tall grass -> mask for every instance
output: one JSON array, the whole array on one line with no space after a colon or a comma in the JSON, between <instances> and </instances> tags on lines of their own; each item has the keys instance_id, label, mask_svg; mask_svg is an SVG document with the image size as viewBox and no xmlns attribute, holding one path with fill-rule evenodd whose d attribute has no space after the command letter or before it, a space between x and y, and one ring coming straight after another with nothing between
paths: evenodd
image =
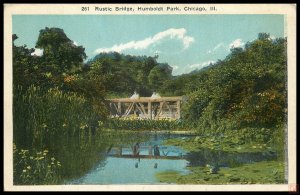
<instances>
[{"instance_id":1,"label":"tall grass","mask_svg":"<svg viewBox=\"0 0 300 195\"><path fill-rule=\"evenodd\" d=\"M189 123L183 120L179 119L178 120L163 118L165 119L153 120L148 119L130 118L113 118L106 120L104 124L104 127L109 129L126 130L191 130L196 128L197 124L195 123L189 122Z\"/></svg>"},{"instance_id":2,"label":"tall grass","mask_svg":"<svg viewBox=\"0 0 300 195\"><path fill-rule=\"evenodd\" d=\"M46 91L42 90L40 87L30 86L27 90L19 86L14 89L13 100L13 136L14 142L21 152L14 152L14 178L20 178L16 181L20 184L26 184L30 183L39 184L49 184L61 182L64 179L58 179L60 174L64 178L78 175L84 171L91 168L95 162L100 158L96 155L96 151L99 147L93 143L92 137L99 135L100 128L98 124L99 117L96 113L91 104L86 98L75 93L64 92L56 88L52 88ZM43 164L43 169L48 170L46 160L33 161L27 158L27 153L37 153L46 149L52 157L58 159L64 167L55 177L49 177L45 180L40 178L46 177L46 172L42 172L37 175L29 171L32 170L36 171L37 164ZM85 163L85 157L91 160ZM25 179L19 179L25 175ZM24 163L25 159L29 164ZM28 165L31 169L27 170Z\"/></svg>"},{"instance_id":3,"label":"tall grass","mask_svg":"<svg viewBox=\"0 0 300 195\"><path fill-rule=\"evenodd\" d=\"M14 90L13 118L14 126L14 139L15 143L21 146L33 146L36 148L45 148L52 140L58 136L66 136L79 135L90 131L96 128L98 123L97 122L98 117L89 103L83 96L80 96L75 93L62 92L56 88L52 88L47 91L42 91L39 87L31 86L27 89L23 89L21 86Z\"/></svg>"}]
</instances>

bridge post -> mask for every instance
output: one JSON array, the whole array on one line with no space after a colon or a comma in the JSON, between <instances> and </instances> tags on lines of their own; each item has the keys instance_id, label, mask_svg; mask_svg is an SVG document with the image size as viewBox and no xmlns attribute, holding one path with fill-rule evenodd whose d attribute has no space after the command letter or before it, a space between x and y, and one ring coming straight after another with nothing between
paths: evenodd
<instances>
[{"instance_id":1,"label":"bridge post","mask_svg":"<svg viewBox=\"0 0 300 195\"><path fill-rule=\"evenodd\" d=\"M148 101L148 117L151 121L152 119L152 106L151 101Z\"/></svg>"},{"instance_id":2,"label":"bridge post","mask_svg":"<svg viewBox=\"0 0 300 195\"><path fill-rule=\"evenodd\" d=\"M113 114L112 109L112 104L114 103L109 103L110 116L114 115Z\"/></svg>"},{"instance_id":3,"label":"bridge post","mask_svg":"<svg viewBox=\"0 0 300 195\"><path fill-rule=\"evenodd\" d=\"M122 116L121 106L121 102L118 102L118 115Z\"/></svg>"},{"instance_id":4,"label":"bridge post","mask_svg":"<svg viewBox=\"0 0 300 195\"><path fill-rule=\"evenodd\" d=\"M181 102L179 99L177 102L177 119L180 119L181 115L180 116L181 110L181 106L180 108L181 104L180 106Z\"/></svg>"}]
</instances>

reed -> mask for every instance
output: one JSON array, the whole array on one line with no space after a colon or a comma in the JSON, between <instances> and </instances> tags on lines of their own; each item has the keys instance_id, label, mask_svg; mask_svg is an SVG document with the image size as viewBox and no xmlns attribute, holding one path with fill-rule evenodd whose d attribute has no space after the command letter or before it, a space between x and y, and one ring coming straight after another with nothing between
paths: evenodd
<instances>
[{"instance_id":1,"label":"reed","mask_svg":"<svg viewBox=\"0 0 300 195\"><path fill-rule=\"evenodd\" d=\"M129 130L191 130L196 128L197 124L195 123L189 122L189 123L183 120L179 119L175 120L176 119L162 118L156 120L144 119L143 119L135 117L129 117L125 118L111 118L105 121L104 126L104 127L108 129Z\"/></svg>"},{"instance_id":2,"label":"reed","mask_svg":"<svg viewBox=\"0 0 300 195\"><path fill-rule=\"evenodd\" d=\"M83 96L70 92L65 92L56 88L52 88L45 90L39 87L33 85L26 89L20 86L14 88L13 99L13 137L15 145L21 150L16 149L14 153L14 181L17 184L54 184L61 183L67 177L75 176L82 172L77 170L84 165L83 170L91 168L97 160L96 157L88 163L83 162L85 158L80 158L89 154L94 155L98 147L92 148L96 144L92 144L91 138L100 134L101 130L100 125L99 116L91 103ZM77 159L78 157L81 159L73 162L71 166L64 167L61 171L57 171L57 167L53 168L52 163L57 163L54 165L59 166L56 161L51 161L52 158L58 159L62 165L67 163L68 159ZM48 154L51 154L51 158L48 158Z\"/></svg>"},{"instance_id":3,"label":"reed","mask_svg":"<svg viewBox=\"0 0 300 195\"><path fill-rule=\"evenodd\" d=\"M21 147L29 147L33 146L36 148L43 148L48 147L52 139L57 139L57 137L79 135L85 133L89 133L98 127L98 121L99 117L94 110L92 105L84 97L74 93L61 91L57 88L51 88L45 92L40 87L31 86L27 89L23 89L22 87L18 87L14 91L13 113L14 133L14 142Z\"/></svg>"}]
</instances>

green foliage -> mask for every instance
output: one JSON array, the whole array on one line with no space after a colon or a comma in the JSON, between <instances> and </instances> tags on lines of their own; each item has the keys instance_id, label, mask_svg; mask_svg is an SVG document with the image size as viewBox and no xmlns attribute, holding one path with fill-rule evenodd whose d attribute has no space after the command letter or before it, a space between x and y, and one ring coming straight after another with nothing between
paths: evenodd
<instances>
[{"instance_id":1,"label":"green foliage","mask_svg":"<svg viewBox=\"0 0 300 195\"><path fill-rule=\"evenodd\" d=\"M156 176L160 182L166 183L189 184L281 184L285 183L284 178L284 163L275 161L263 161L258 163L247 164L237 167L229 168L220 168L219 174L211 174L209 167L190 167L191 174L183 175L178 172L173 172L167 171L156 174Z\"/></svg>"},{"instance_id":2,"label":"green foliage","mask_svg":"<svg viewBox=\"0 0 300 195\"><path fill-rule=\"evenodd\" d=\"M35 49L28 49L26 45L18 47L14 45L13 46L13 73L14 77L13 79L14 85L22 85L26 87L27 87L33 83L39 81L37 80L42 80L37 73L38 73L37 58L32 57L31 54L34 50ZM17 35L13 34L13 41L17 39Z\"/></svg>"},{"instance_id":3,"label":"green foliage","mask_svg":"<svg viewBox=\"0 0 300 195\"><path fill-rule=\"evenodd\" d=\"M270 136L269 143L277 152L278 150L278 158L284 162L286 155L287 157L286 148L288 148L287 143L287 127L285 126L278 125L277 128L276 128L272 131L272 135Z\"/></svg>"},{"instance_id":4,"label":"green foliage","mask_svg":"<svg viewBox=\"0 0 300 195\"><path fill-rule=\"evenodd\" d=\"M88 62L87 67L88 68L96 72L104 78L103 81L107 92L110 97L126 97L131 96L134 91L138 92L142 96L150 96L153 91L159 91L162 86L164 82L171 78L172 68L167 64L161 64L157 62L155 57L137 56L133 56L120 54L116 52L111 53L101 53L94 57L94 59Z\"/></svg>"},{"instance_id":5,"label":"green foliage","mask_svg":"<svg viewBox=\"0 0 300 195\"><path fill-rule=\"evenodd\" d=\"M49 153L54 157L60 161L62 165L69 165L64 167L58 172L54 172L48 168L49 163L46 159L41 159L36 162L36 158L32 159L27 159L29 158L26 152L25 156L26 162L22 160L18 153L14 153L15 167L14 178L18 178L14 182L18 184L56 184L61 183L66 179L82 176L87 170L91 169L100 158L104 158L98 153L104 150L102 141L106 139L98 137L103 127L99 125L101 118L91 102L86 99L83 95L79 95L73 92L66 92L62 91L57 88L52 88L45 92L40 87L30 86L27 90L19 86L15 91L13 98L14 98L13 113L14 131L13 135L14 141L19 148L35 151L41 151L45 148L49 149ZM31 172L37 168L39 167L38 172ZM95 142L96 137L101 141ZM29 165L31 170L25 169ZM41 156L41 153L36 154Z\"/></svg>"},{"instance_id":6,"label":"green foliage","mask_svg":"<svg viewBox=\"0 0 300 195\"><path fill-rule=\"evenodd\" d=\"M195 128L197 124L189 122L185 122L181 120L177 120L163 119L159 120L141 119L127 118L129 119L123 118L114 118L106 120L106 121L104 125L107 129L126 130L190 130Z\"/></svg>"},{"instance_id":7,"label":"green foliage","mask_svg":"<svg viewBox=\"0 0 300 195\"><path fill-rule=\"evenodd\" d=\"M201 70L197 73L179 76L165 83L163 87L165 92L162 95L166 94L171 95L181 95L186 94L189 98L183 109L183 114L184 118L192 121L199 121L199 130L204 129L208 129L212 130L219 129L236 129L248 127L269 128L284 124L286 120L286 98L287 94L286 85L286 40L281 38L272 41L267 34L262 33L257 40L246 44L245 49L239 48L233 48L225 60L219 61L205 70Z\"/></svg>"},{"instance_id":8,"label":"green foliage","mask_svg":"<svg viewBox=\"0 0 300 195\"><path fill-rule=\"evenodd\" d=\"M84 96L80 96L75 93L61 91L56 88L49 89L46 93L41 90L40 87L32 86L26 90L19 86L15 91L14 96L13 114L14 130L14 137L15 143L21 147L27 146L44 147L49 148L49 144L51 144L52 139L56 139L57 136L69 136L78 134L80 130L89 131L97 127L97 122L99 117L94 110L92 105L86 100ZM87 125L83 129L82 128L83 125Z\"/></svg>"},{"instance_id":9,"label":"green foliage","mask_svg":"<svg viewBox=\"0 0 300 195\"><path fill-rule=\"evenodd\" d=\"M68 72L80 69L83 64L83 60L87 57L82 46L76 46L73 41L68 38L62 29L56 28L50 28L46 27L46 28L41 30L36 44L36 48L43 49L43 56L42 56L44 64L51 68L52 74L58 74L64 72Z\"/></svg>"},{"instance_id":10,"label":"green foliage","mask_svg":"<svg viewBox=\"0 0 300 195\"><path fill-rule=\"evenodd\" d=\"M63 85L64 83L64 90L72 92L78 94L82 96L91 104L93 108L93 112L97 113L99 117L99 119L104 120L108 115L109 114L107 108L106 101L104 98L106 94L105 86L105 82L103 76L95 74L92 70L87 72L82 72L78 74L65 75L64 78Z\"/></svg>"},{"instance_id":11,"label":"green foliage","mask_svg":"<svg viewBox=\"0 0 300 195\"><path fill-rule=\"evenodd\" d=\"M22 46L17 46L13 45L13 63L14 85L16 86L20 85L26 88L33 84L34 85L38 85L44 89L48 89L54 87L64 88L64 76L67 74L73 74L79 71L83 68L83 61L86 57L84 50L81 46L75 46L71 40L65 35L62 29L52 28L47 28L41 31L37 44L37 48L43 48L43 56L32 56L32 54L35 49L28 49L26 45ZM13 40L18 39L17 35L13 35Z\"/></svg>"},{"instance_id":12,"label":"green foliage","mask_svg":"<svg viewBox=\"0 0 300 195\"><path fill-rule=\"evenodd\" d=\"M43 57L31 56L33 49L28 49L24 46L18 47L13 45L13 115L14 131L13 135L14 141L18 147L23 148L22 152L14 152L14 184L61 184L64 180L80 176L88 170L92 168L97 161L102 158L99 152L103 150L102 145L93 141L92 137L98 135L99 128L98 123L99 120L104 120L108 114L104 99L105 94L101 75L97 75L94 71L89 71L83 68L82 62L84 58L84 54L82 48L73 45L73 42L66 37L62 30L57 29L53 31L48 29L50 32L42 32L40 36L41 39L38 45L44 49ZM38 153L35 157L34 152L44 148L48 148L51 155L67 166L62 167L59 171L53 168L52 163L56 163L43 156L44 153ZM13 40L17 39L17 35L13 35ZM31 151L30 157L27 149Z\"/></svg>"},{"instance_id":13,"label":"green foliage","mask_svg":"<svg viewBox=\"0 0 300 195\"><path fill-rule=\"evenodd\" d=\"M251 152L274 151L278 153L279 158L282 158L284 155L284 135L281 133L285 131L281 128L272 130L264 128L259 129L255 128L243 128L245 129L233 130L226 130L222 131L214 130L204 130L200 132L199 136L189 139L184 140L180 139L172 139L165 141L165 144L170 145L174 145L179 146L183 148L188 151L198 151L204 149L209 149L213 151L240 152L238 153Z\"/></svg>"},{"instance_id":14,"label":"green foliage","mask_svg":"<svg viewBox=\"0 0 300 195\"><path fill-rule=\"evenodd\" d=\"M172 68L167 64L161 64L161 65L154 67L150 72L148 78L149 85L150 87L153 91L160 90L160 89L164 82L165 82L171 78Z\"/></svg>"},{"instance_id":15,"label":"green foliage","mask_svg":"<svg viewBox=\"0 0 300 195\"><path fill-rule=\"evenodd\" d=\"M181 96L189 94L193 91L197 89L197 85L196 85L192 83L199 79L200 79L198 75L194 74L182 74L184 75L176 76L175 76L170 79L165 81L158 92L163 95L166 96Z\"/></svg>"},{"instance_id":16,"label":"green foliage","mask_svg":"<svg viewBox=\"0 0 300 195\"><path fill-rule=\"evenodd\" d=\"M14 178L13 176L15 186L16 185L28 185L55 184L59 184L61 181L61 175L60 173L62 164L54 158L49 156L48 150L44 150L39 152L34 152L27 150L22 149L18 150L15 144L13 150Z\"/></svg>"}]
</instances>

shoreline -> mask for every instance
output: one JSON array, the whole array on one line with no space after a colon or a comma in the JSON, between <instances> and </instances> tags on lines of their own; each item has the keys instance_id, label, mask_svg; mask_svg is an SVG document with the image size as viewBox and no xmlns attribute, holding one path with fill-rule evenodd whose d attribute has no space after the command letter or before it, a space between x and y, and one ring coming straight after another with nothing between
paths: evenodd
<instances>
[{"instance_id":1,"label":"shoreline","mask_svg":"<svg viewBox=\"0 0 300 195\"><path fill-rule=\"evenodd\" d=\"M197 136L197 132L196 131L178 130L121 130L109 129L105 129L101 131L108 132L114 132L112 131L121 132L129 132L133 133L144 132L148 132L152 134L172 134L181 135L179 134L184 135L192 135Z\"/></svg>"}]
</instances>

